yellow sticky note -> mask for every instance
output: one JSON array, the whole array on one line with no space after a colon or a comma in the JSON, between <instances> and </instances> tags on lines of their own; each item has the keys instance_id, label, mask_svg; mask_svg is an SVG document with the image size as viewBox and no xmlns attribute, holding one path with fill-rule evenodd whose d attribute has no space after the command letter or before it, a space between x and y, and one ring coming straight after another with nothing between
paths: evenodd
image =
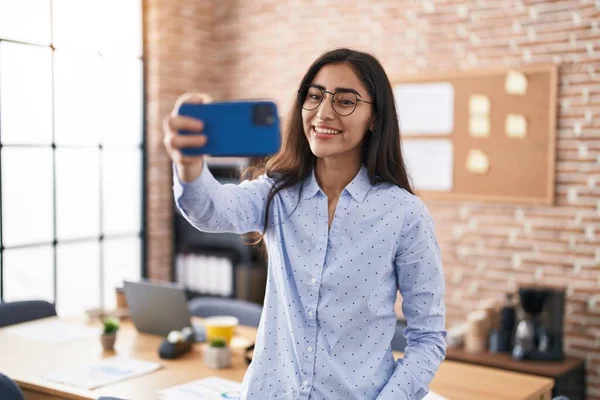
<instances>
[{"instance_id":1,"label":"yellow sticky note","mask_svg":"<svg viewBox=\"0 0 600 400\"><path fill-rule=\"evenodd\" d=\"M513 138L525 138L527 133L527 121L523 115L517 114L507 114L505 121L505 131L507 136Z\"/></svg>"},{"instance_id":2,"label":"yellow sticky note","mask_svg":"<svg viewBox=\"0 0 600 400\"><path fill-rule=\"evenodd\" d=\"M469 99L469 113L472 114L479 114L479 115L483 114L488 115L490 112L490 101L488 96L482 95L471 95Z\"/></svg>"},{"instance_id":3,"label":"yellow sticky note","mask_svg":"<svg viewBox=\"0 0 600 400\"><path fill-rule=\"evenodd\" d=\"M488 156L480 150L476 149L469 150L469 153L467 159L466 167L469 172L477 174L486 174L489 170L490 165Z\"/></svg>"},{"instance_id":4,"label":"yellow sticky note","mask_svg":"<svg viewBox=\"0 0 600 400\"><path fill-rule=\"evenodd\" d=\"M507 74L505 81L505 90L508 94L521 95L521 96L525 94L527 90L527 80L526 76L522 73L518 71L511 70Z\"/></svg>"},{"instance_id":5,"label":"yellow sticky note","mask_svg":"<svg viewBox=\"0 0 600 400\"><path fill-rule=\"evenodd\" d=\"M490 133L490 123L489 116L485 115L471 115L469 122L469 130L471 135L475 137L488 137Z\"/></svg>"}]
</instances>

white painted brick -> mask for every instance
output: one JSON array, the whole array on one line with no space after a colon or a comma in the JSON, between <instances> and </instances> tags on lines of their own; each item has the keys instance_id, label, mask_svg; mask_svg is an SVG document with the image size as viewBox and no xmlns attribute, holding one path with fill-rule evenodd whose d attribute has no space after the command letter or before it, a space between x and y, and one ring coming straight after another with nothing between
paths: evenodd
<instances>
[{"instance_id":1,"label":"white painted brick","mask_svg":"<svg viewBox=\"0 0 600 400\"><path fill-rule=\"evenodd\" d=\"M511 261L513 268L517 269L521 267L522 263L521 255L516 253L514 254L513 255Z\"/></svg>"}]
</instances>

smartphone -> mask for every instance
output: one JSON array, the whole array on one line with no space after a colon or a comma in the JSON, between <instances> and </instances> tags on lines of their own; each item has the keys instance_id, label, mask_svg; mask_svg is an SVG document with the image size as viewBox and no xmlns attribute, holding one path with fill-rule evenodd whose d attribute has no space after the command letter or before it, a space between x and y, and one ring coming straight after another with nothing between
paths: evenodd
<instances>
[{"instance_id":1,"label":"smartphone","mask_svg":"<svg viewBox=\"0 0 600 400\"><path fill-rule=\"evenodd\" d=\"M203 134L208 138L205 147L195 148L184 148L180 151L185 155L233 156L242 157L266 156L276 153L280 148L280 121L276 104L272 101L262 100L219 102L204 104L182 104L179 110L179 115L191 117L201 120L204 124ZM199 134L196 132L180 131L179 134Z\"/></svg>"}]
</instances>

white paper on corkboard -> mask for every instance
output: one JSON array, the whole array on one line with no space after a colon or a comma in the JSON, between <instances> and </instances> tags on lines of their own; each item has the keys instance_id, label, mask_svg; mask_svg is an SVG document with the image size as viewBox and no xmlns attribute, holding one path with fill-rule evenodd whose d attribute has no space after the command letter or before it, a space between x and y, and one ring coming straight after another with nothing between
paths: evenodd
<instances>
[{"instance_id":1,"label":"white paper on corkboard","mask_svg":"<svg viewBox=\"0 0 600 400\"><path fill-rule=\"evenodd\" d=\"M402 142L403 152L409 175L412 179L417 190L442 191L450 191L453 186L453 166L454 158L452 141L446 139L424 140L406 140Z\"/></svg>"},{"instance_id":2,"label":"white paper on corkboard","mask_svg":"<svg viewBox=\"0 0 600 400\"><path fill-rule=\"evenodd\" d=\"M401 84L394 87L394 93L401 131L405 135L444 135L451 134L454 128L454 88L451 84L444 82L438 82L436 83L421 83Z\"/></svg>"}]
</instances>

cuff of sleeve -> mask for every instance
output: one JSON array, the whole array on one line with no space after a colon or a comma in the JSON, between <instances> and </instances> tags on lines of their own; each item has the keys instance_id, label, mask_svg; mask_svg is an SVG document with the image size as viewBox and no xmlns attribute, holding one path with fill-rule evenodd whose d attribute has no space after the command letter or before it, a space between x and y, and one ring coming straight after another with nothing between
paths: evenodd
<instances>
[{"instance_id":1,"label":"cuff of sleeve","mask_svg":"<svg viewBox=\"0 0 600 400\"><path fill-rule=\"evenodd\" d=\"M384 387L375 400L413 400L413 398L409 397L408 393L397 384L392 378Z\"/></svg>"},{"instance_id":2,"label":"cuff of sleeve","mask_svg":"<svg viewBox=\"0 0 600 400\"><path fill-rule=\"evenodd\" d=\"M377 400L385 400L400 399L415 400L418 398L415 394L419 388L412 387L413 383L411 377L409 376L410 372L400 359L399 359L394 372L377 398Z\"/></svg>"},{"instance_id":3,"label":"cuff of sleeve","mask_svg":"<svg viewBox=\"0 0 600 400\"><path fill-rule=\"evenodd\" d=\"M184 194L184 192L189 192L195 194L201 194L216 184L217 182L204 161L201 174L192 182L182 182L177 172L176 164L172 163L173 179L173 191L175 200L178 201Z\"/></svg>"}]
</instances>

